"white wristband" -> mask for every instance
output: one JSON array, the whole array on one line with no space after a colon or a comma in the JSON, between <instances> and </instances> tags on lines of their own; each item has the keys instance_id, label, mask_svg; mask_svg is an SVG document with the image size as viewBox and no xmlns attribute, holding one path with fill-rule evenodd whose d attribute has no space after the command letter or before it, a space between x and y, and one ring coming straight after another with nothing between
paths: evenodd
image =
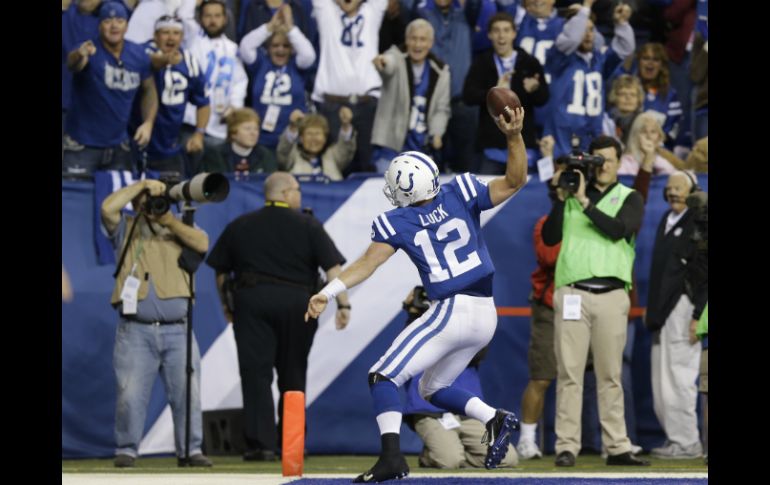
<instances>
[{"instance_id":1,"label":"white wristband","mask_svg":"<svg viewBox=\"0 0 770 485\"><path fill-rule=\"evenodd\" d=\"M339 278L336 278L329 283L318 293L326 296L330 303L339 293L346 291L347 287Z\"/></svg>"}]
</instances>

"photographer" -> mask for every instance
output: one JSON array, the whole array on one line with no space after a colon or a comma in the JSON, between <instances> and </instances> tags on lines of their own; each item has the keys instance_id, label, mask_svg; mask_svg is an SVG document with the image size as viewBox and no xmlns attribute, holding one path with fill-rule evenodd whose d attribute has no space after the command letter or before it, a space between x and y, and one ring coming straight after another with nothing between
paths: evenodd
<instances>
[{"instance_id":1,"label":"photographer","mask_svg":"<svg viewBox=\"0 0 770 485\"><path fill-rule=\"evenodd\" d=\"M650 463L633 458L624 419L623 391L621 385L622 354L626 340L628 311L630 307L628 292L631 285L634 256L634 236L640 227L643 214L643 202L641 194L617 182L621 144L612 137L600 136L591 142L588 153L570 157L567 169L559 174L557 198L543 228L543 240L547 247L562 243L555 270L554 323L557 366L556 466L573 466L581 444L580 430L583 380L588 350L592 349L599 393L599 410L603 433L603 444L608 450L607 465L646 465Z\"/></svg>"},{"instance_id":2,"label":"photographer","mask_svg":"<svg viewBox=\"0 0 770 485\"><path fill-rule=\"evenodd\" d=\"M686 172L679 171L670 175L663 195L671 208L663 216L658 228L652 255L645 326L653 333L651 356L651 371L654 411L666 435L664 446L652 449L651 454L657 458L670 459L687 459L701 457L703 449L699 439L696 410L697 394L696 381L698 377L701 349L695 331L708 295L707 262L707 247L704 255L695 236L697 219L702 219L698 211L689 209L685 200L701 191L694 178Z\"/></svg>"},{"instance_id":3,"label":"photographer","mask_svg":"<svg viewBox=\"0 0 770 485\"><path fill-rule=\"evenodd\" d=\"M431 404L421 397L418 390L421 373L408 381L405 385L407 396L404 408L404 422L420 436L424 446L419 458L420 467L439 468L452 468L483 467L487 448L482 443L482 436L485 432L485 427L480 421L462 415L454 414ZM486 355L487 347L483 347L474 357L455 381L456 386L482 396L478 366ZM408 295L402 306L408 315L407 326L419 318L429 307L430 302L423 286L416 286ZM514 467L519 463L516 449L509 443L507 452L499 467Z\"/></svg>"},{"instance_id":4,"label":"photographer","mask_svg":"<svg viewBox=\"0 0 770 485\"><path fill-rule=\"evenodd\" d=\"M125 257L119 265L111 303L120 312L114 351L114 366L117 382L115 433L117 448L114 463L115 467L133 467L144 429L147 404L157 372L161 374L173 415L176 451L181 466L185 454L186 344L188 300L191 295L189 276L177 263L185 247L197 253L206 253L209 243L207 233L186 225L169 211L159 213L150 209L158 205L148 204L148 197L160 197L166 195L166 184L156 180L143 180L115 192L106 198L101 207L102 223L118 254ZM197 342L193 339L193 378L191 382L191 405L190 466L212 466L211 461L201 453L202 423L200 399L200 358ZM128 215L121 210L130 202L136 216Z\"/></svg>"}]
</instances>

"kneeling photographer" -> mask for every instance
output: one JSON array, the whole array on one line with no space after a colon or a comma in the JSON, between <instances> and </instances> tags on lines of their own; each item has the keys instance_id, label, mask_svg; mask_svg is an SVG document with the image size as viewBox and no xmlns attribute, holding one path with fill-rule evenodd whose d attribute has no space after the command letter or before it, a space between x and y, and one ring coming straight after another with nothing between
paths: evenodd
<instances>
[{"instance_id":1,"label":"kneeling photographer","mask_svg":"<svg viewBox=\"0 0 770 485\"><path fill-rule=\"evenodd\" d=\"M640 193L619 183L617 177L622 152L620 143L612 137L600 136L591 142L588 153L572 154L566 168L555 175L559 177L556 200L543 226L543 240L547 247L562 243L555 270L554 312L555 350L557 362L556 466L574 466L581 446L582 387L588 349L592 350L596 375L603 446L608 450L607 465L649 465L631 455L631 443L627 435L621 379L623 350L626 342L627 321L630 304L628 292L632 282L632 271L635 254L635 235L641 224L644 204Z\"/></svg>"},{"instance_id":2,"label":"kneeling photographer","mask_svg":"<svg viewBox=\"0 0 770 485\"><path fill-rule=\"evenodd\" d=\"M191 275L209 246L208 235L200 229L184 223L170 211L170 204L177 200L216 201L224 199L228 192L227 180L219 174L201 174L190 181L178 184L167 190L166 183L156 180L143 180L114 192L101 205L101 219L118 257L116 280L111 303L120 313L115 342L113 361L117 384L117 395L115 425L116 455L114 462L115 467L133 467L144 432L146 410L156 375L160 372L173 415L176 451L180 466L212 466L211 462L202 452L202 421L200 399L200 356L196 340L192 340L192 365L189 446L187 451L185 429L187 384L186 380L188 308L192 292ZM131 202L135 216L122 211Z\"/></svg>"}]
</instances>

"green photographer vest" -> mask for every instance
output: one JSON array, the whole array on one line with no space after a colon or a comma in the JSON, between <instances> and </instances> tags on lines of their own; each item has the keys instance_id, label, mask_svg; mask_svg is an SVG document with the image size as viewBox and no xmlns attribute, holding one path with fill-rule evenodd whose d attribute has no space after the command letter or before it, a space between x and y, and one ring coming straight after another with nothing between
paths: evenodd
<instances>
[{"instance_id":1,"label":"green photographer vest","mask_svg":"<svg viewBox=\"0 0 770 485\"><path fill-rule=\"evenodd\" d=\"M614 241L599 231L584 213L581 205L573 196L565 202L563 229L563 238L560 253L557 260L555 275L555 288L595 277L615 277L625 282L627 291L631 288L633 263L635 254L635 238L630 242L624 238ZM612 217L616 216L628 196L633 190L619 183L595 205L598 210Z\"/></svg>"}]
</instances>

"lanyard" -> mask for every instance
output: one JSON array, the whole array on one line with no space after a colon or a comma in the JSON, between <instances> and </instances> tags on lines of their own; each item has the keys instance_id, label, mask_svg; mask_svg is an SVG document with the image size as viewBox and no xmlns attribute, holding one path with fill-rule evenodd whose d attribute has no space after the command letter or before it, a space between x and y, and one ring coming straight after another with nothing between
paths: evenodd
<instances>
[{"instance_id":1,"label":"lanyard","mask_svg":"<svg viewBox=\"0 0 770 485\"><path fill-rule=\"evenodd\" d=\"M278 207L289 208L289 206L287 203L279 201L266 201L265 203L265 207Z\"/></svg>"},{"instance_id":2,"label":"lanyard","mask_svg":"<svg viewBox=\"0 0 770 485\"><path fill-rule=\"evenodd\" d=\"M500 78L505 72L510 72L504 69L504 66L501 58L497 54L493 54L493 56L495 63L498 75ZM515 66L516 56L516 51L514 50L512 55L511 62L512 67L510 71L511 71L513 71L513 66Z\"/></svg>"}]
</instances>

